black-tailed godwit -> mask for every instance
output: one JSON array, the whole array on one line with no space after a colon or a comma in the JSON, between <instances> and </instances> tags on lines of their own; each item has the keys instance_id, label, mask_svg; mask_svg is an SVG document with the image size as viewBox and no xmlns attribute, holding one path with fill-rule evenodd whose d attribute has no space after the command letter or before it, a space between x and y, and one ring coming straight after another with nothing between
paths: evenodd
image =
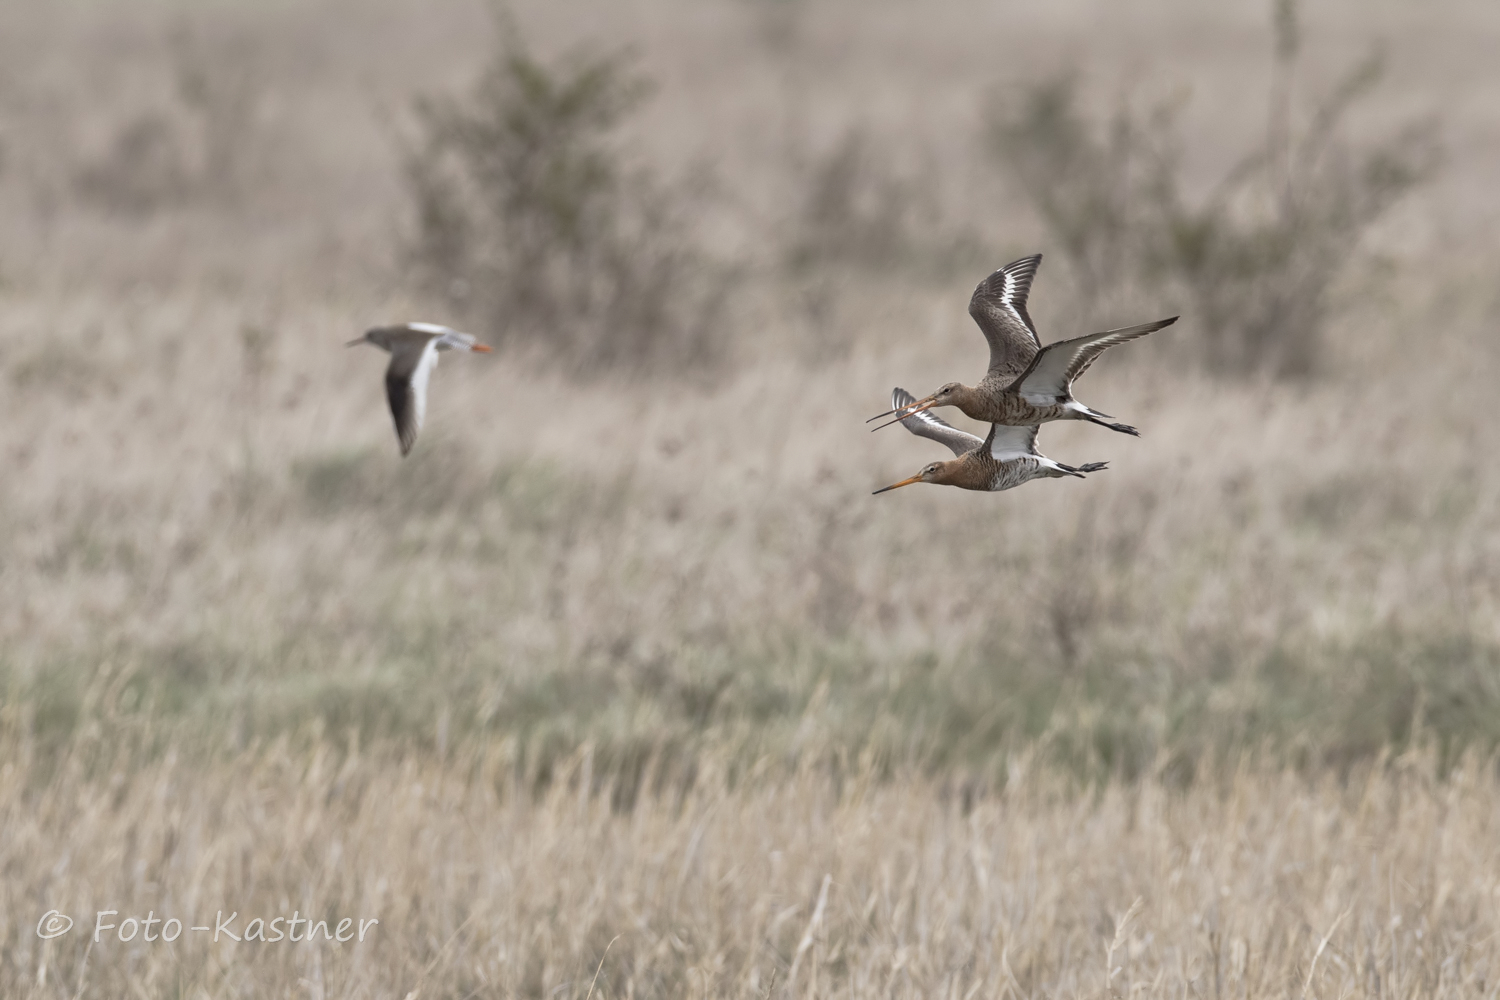
<instances>
[{"instance_id":1,"label":"black-tailed godwit","mask_svg":"<svg viewBox=\"0 0 1500 1000\"><path fill-rule=\"evenodd\" d=\"M976 287L968 308L990 345L990 366L984 378L973 388L953 381L902 411L894 410L878 415L903 417L938 406L955 406L973 419L1010 426L1027 426L1060 419L1087 420L1123 433L1138 435L1138 430L1074 400L1070 386L1104 350L1171 325L1179 317L1079 337L1042 347L1026 308L1026 300L1042 256L1038 254L1016 261L993 273Z\"/></svg>"},{"instance_id":2,"label":"black-tailed godwit","mask_svg":"<svg viewBox=\"0 0 1500 1000\"><path fill-rule=\"evenodd\" d=\"M1010 489L1037 478L1080 477L1107 467L1107 463L1096 462L1074 467L1055 462L1035 450L1038 425L1023 426L992 424L988 437L984 439L956 428L927 411L921 411L899 420L912 433L938 441L951 449L957 457L951 460L931 463L914 476L878 490L876 494L919 482L939 484L980 491L1000 491ZM908 408L916 401L905 389L895 388L892 394L892 413Z\"/></svg>"}]
</instances>

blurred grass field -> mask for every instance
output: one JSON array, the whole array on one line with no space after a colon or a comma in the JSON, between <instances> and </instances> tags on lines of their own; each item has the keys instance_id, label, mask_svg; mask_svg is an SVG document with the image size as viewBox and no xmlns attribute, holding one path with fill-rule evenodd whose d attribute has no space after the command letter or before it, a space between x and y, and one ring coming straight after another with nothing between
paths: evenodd
<instances>
[{"instance_id":1,"label":"blurred grass field","mask_svg":"<svg viewBox=\"0 0 1500 1000\"><path fill-rule=\"evenodd\" d=\"M860 388L893 371L937 367L912 344L814 369L771 358L709 390L572 384L480 359L443 366L423 447L404 463L392 458L376 355L273 342L263 373L250 377L234 302L151 303L138 321L112 319L120 339L100 336L102 304L57 303L79 332L32 347L11 384L34 431L7 502L7 715L15 731L50 744L93 724L122 739L185 730L226 751L308 725L431 747L455 737L517 740L532 753L556 755L593 741L603 763L665 748L735 745L750 759L816 747L1003 778L1004 755L1041 737L1089 772L1135 774L1162 752L1274 748L1336 763L1405 744L1415 726L1453 746L1495 744L1494 474L1482 464L1492 421L1467 401L1483 398L1494 362L1465 352L1433 373L1364 372L1316 385L1224 385L1169 366L1121 365L1095 374L1089 399L1148 428L1140 442L1058 427L1044 446L1052 455L1114 463L1087 483L1052 483L999 498L932 489L872 499L867 492L930 459L923 441L858 427ZM948 288L922 298L962 345L974 340ZM299 318L334 343L342 314L326 307ZM1416 412L1383 404L1406 393L1453 403ZM907 294L888 308L919 312Z\"/></svg>"},{"instance_id":2,"label":"blurred grass field","mask_svg":"<svg viewBox=\"0 0 1500 1000\"><path fill-rule=\"evenodd\" d=\"M621 163L692 197L691 234L726 290L714 368L579 375L493 322L464 323L502 352L444 360L417 450L399 459L382 391L383 354L339 346L377 322L451 319L452 303L411 277L412 207L401 169L419 128L413 99L464 93L493 49L494 22L479 4L320 1L198 6L156 3L0 4L0 554L0 808L7 831L0 970L6 996L583 995L610 939L599 995L1056 995L1492 993L1494 751L1500 740L1500 429L1489 401L1500 375L1493 170L1500 152L1494 13L1481 3L1308 5L1299 88L1328 87L1374 43L1386 43L1388 75L1349 122L1356 142L1424 114L1441 122L1443 168L1374 226L1329 291L1322 370L1305 380L1205 373L1192 317L1095 365L1079 396L1143 429L1139 440L1081 425L1044 427L1040 447L1061 462L1110 461L1107 472L991 496L926 487L868 496L941 454L899 429L865 432L891 390L977 379L986 351L964 307L979 277L1025 252L1047 253L1030 304L1044 342L1082 332L1076 275L985 148L984 110L1002 93L1073 66L1088 110L1177 98L1188 191L1207 189L1263 127L1270 32L1265 5L1073 4L1025 10L952 0L926 9L836 1L513 5L539 58L626 45L653 92L618 132ZM343 916L370 905L399 944L370 954L96 951L36 940L32 910L183 905L266 910L311 897ZM1136 291L1128 324L1187 308ZM1110 942L1127 954L1125 987L1103 964ZM827 872L825 923L808 926Z\"/></svg>"}]
</instances>

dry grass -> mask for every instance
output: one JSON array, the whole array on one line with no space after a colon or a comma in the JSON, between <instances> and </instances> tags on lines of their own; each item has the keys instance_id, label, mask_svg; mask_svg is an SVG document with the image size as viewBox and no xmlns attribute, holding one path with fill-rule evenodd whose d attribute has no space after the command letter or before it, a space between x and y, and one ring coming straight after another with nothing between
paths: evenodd
<instances>
[{"instance_id":1,"label":"dry grass","mask_svg":"<svg viewBox=\"0 0 1500 1000\"><path fill-rule=\"evenodd\" d=\"M1307 385L1221 384L1181 364L1188 323L1110 356L1087 374L1085 400L1144 429L1139 441L1081 426L1046 428L1041 445L1060 461L1110 460L1107 473L987 497L925 487L867 496L936 456L929 442L863 427L896 383L918 391L979 372L985 352L962 306L979 273L1027 251L1048 252L1031 310L1048 340L1071 332L1055 255L983 158L982 101L993 84L1076 60L1095 112L1144 59L1162 92L1191 81L1189 181L1222 175L1263 90L1265 11L1259 3L1209 13L1165 0L1124 20L1108 6L1010 11L954 0L915 18L904 4L601 4L590 29L560 5L518 5L541 55L631 43L658 89L628 138L667 177L708 159L719 193L694 236L740 269L723 334L731 364L711 386L658 379L578 385L519 352L444 360L417 451L398 459L374 353L337 345L377 321L447 318L397 268L409 225L395 137L414 93L462 93L491 48L480 8L374 0L182 7L0 4L0 628L0 994L49 996L334 996L588 995L683 994L1225 995L1493 992L1492 768L1500 727L1500 434L1488 402L1497 380L1493 159L1491 8L1450 0L1442 17L1334 3L1308 12L1317 51L1346 66L1375 27L1401 40L1372 133L1438 106L1454 134L1443 178L1386 219L1330 294L1329 373ZM280 912L381 918L375 948L96 948L34 936L43 911ZM153 192L126 213L79 192L80 173L109 161L134 120L176 121L191 176L233 132L208 124L213 100L254 122L255 160L222 194ZM234 70L230 89L184 104L182 46ZM881 195L921 181L913 212L882 215ZM953 255L952 268L902 263L925 246ZM815 186L843 173L858 189L844 202Z\"/></svg>"},{"instance_id":2,"label":"dry grass","mask_svg":"<svg viewBox=\"0 0 1500 1000\"><path fill-rule=\"evenodd\" d=\"M1248 766L1186 795L1152 778L1083 797L1042 770L1017 768L1005 793L974 798L909 779L877 780L865 771L837 786L813 770L775 781L752 777L729 789L722 769L706 763L690 791L670 779L627 814L611 810L607 787L592 796L589 754L573 755L548 794L532 797L512 745L434 757L370 754L326 740L297 752L280 743L206 769L175 753L142 766L86 740L62 758L43 762L26 743L10 743L0 783L6 878L0 902L0 986L8 997L135 996L543 997L690 996L1308 997L1493 996L1499 977L1495 896L1500 893L1500 790L1493 765L1469 761L1438 782L1425 756L1385 760L1341 782ZM237 934L255 917L378 918L364 943L236 943L187 930L175 944L89 940L100 909L207 925L235 911ZM78 922L69 935L44 944L32 927L44 909L60 909Z\"/></svg>"}]
</instances>

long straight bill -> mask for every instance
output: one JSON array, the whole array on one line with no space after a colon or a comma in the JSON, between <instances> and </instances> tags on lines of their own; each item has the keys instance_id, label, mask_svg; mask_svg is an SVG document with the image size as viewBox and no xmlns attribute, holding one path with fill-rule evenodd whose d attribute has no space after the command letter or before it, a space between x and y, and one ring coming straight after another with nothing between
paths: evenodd
<instances>
[{"instance_id":1,"label":"long straight bill","mask_svg":"<svg viewBox=\"0 0 1500 1000\"><path fill-rule=\"evenodd\" d=\"M875 495L909 485L922 481L922 476L918 474L907 479L877 490L871 494Z\"/></svg>"},{"instance_id":2,"label":"long straight bill","mask_svg":"<svg viewBox=\"0 0 1500 1000\"><path fill-rule=\"evenodd\" d=\"M936 401L921 401L909 405L901 415L872 429L872 433L892 424L899 423L905 419L930 409L936 405ZM902 412L899 410L893 410L892 413Z\"/></svg>"},{"instance_id":3,"label":"long straight bill","mask_svg":"<svg viewBox=\"0 0 1500 1000\"><path fill-rule=\"evenodd\" d=\"M933 398L928 396L925 400L915 400L905 406L897 407L868 419L865 423L870 423L885 417L895 414L903 414L898 420L910 415L911 414L902 412L914 407L916 407Z\"/></svg>"}]
</instances>

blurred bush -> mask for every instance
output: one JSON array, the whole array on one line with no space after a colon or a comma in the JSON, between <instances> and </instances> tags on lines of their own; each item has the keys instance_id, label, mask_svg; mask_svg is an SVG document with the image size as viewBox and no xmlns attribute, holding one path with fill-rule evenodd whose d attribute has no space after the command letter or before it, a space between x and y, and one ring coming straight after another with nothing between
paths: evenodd
<instances>
[{"instance_id":1,"label":"blurred bush","mask_svg":"<svg viewBox=\"0 0 1500 1000\"><path fill-rule=\"evenodd\" d=\"M1376 53L1354 67L1295 124L1292 77L1300 47L1294 0L1278 0L1275 8L1276 54L1264 143L1246 153L1201 202L1193 203L1183 194L1181 139L1173 106L1164 105L1143 113L1124 105L1102 123L1079 109L1076 81L1071 76L1044 82L992 102L986 129L996 160L1029 198L1074 274L1086 320L1096 325L1133 298L1184 299L1202 332L1203 360L1211 370L1228 376L1265 372L1284 377L1307 376L1319 368L1330 287L1372 223L1402 196L1431 177L1439 162L1434 122L1415 122L1377 141L1354 142L1342 137L1344 120L1382 78L1383 62Z\"/></svg>"},{"instance_id":2,"label":"blurred bush","mask_svg":"<svg viewBox=\"0 0 1500 1000\"><path fill-rule=\"evenodd\" d=\"M914 265L925 245L924 232L938 211L927 192L920 186L896 175L864 130L850 129L834 147L810 164L801 194L800 212L792 228L786 263L796 272L804 272L834 264L881 270Z\"/></svg>"},{"instance_id":3,"label":"blurred bush","mask_svg":"<svg viewBox=\"0 0 1500 1000\"><path fill-rule=\"evenodd\" d=\"M111 210L135 214L147 212L185 195L189 185L185 151L171 117L158 112L146 112L135 116L116 131L107 151L81 169L76 178L76 190L86 199Z\"/></svg>"},{"instance_id":4,"label":"blurred bush","mask_svg":"<svg viewBox=\"0 0 1500 1000\"><path fill-rule=\"evenodd\" d=\"M550 64L532 56L515 30L502 30L503 40L476 86L466 96L423 99L416 105L421 135L406 152L406 176L418 220L411 256L424 281L457 308L490 324L496 337L533 344L578 373L704 367L718 357L720 345L713 336L726 284L698 245L687 221L692 192L669 189L644 169L629 169L616 138L618 128L643 101L649 86L622 53L581 52Z\"/></svg>"},{"instance_id":5,"label":"blurred bush","mask_svg":"<svg viewBox=\"0 0 1500 1000\"><path fill-rule=\"evenodd\" d=\"M78 169L72 180L79 196L111 211L138 215L194 201L230 202L242 193L255 171L264 166L258 114L265 83L258 59L240 36L217 40L181 25L171 34L168 60L173 76L172 101L168 106L136 111L116 127L105 149Z\"/></svg>"}]
</instances>

